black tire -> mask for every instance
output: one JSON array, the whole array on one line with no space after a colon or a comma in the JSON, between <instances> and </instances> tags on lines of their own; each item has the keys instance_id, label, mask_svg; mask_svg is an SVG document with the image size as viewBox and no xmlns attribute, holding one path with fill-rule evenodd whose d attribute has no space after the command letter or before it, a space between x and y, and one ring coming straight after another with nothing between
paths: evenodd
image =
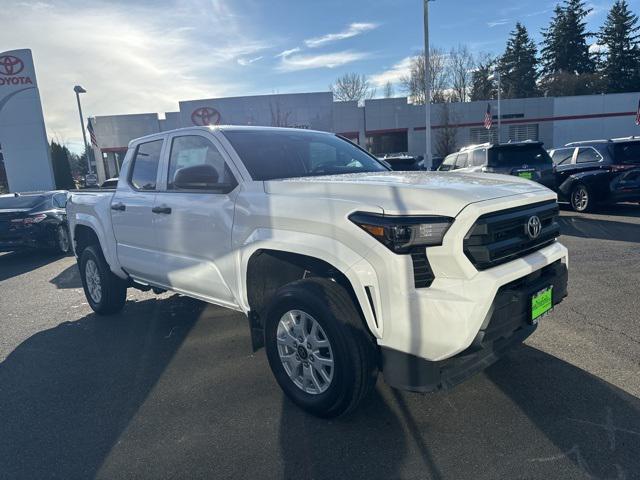
<instances>
[{"instance_id":1,"label":"black tire","mask_svg":"<svg viewBox=\"0 0 640 480\"><path fill-rule=\"evenodd\" d=\"M85 248L82 252L79 261L80 275L87 300L92 309L98 314L105 315L117 313L123 308L126 300L127 286L127 282L114 274L110 269L99 247L92 245ZM96 299L90 292L88 285L87 274L87 265L90 261L97 268L97 272L100 282L100 297Z\"/></svg>"},{"instance_id":2,"label":"black tire","mask_svg":"<svg viewBox=\"0 0 640 480\"><path fill-rule=\"evenodd\" d=\"M582 183L578 183L572 187L569 199L570 205L573 210L580 213L592 211L594 209L595 203L591 190L587 186Z\"/></svg>"},{"instance_id":3,"label":"black tire","mask_svg":"<svg viewBox=\"0 0 640 480\"><path fill-rule=\"evenodd\" d=\"M59 254L64 255L68 255L71 250L71 243L69 233L67 228L63 225L59 225L56 230L55 241L56 239L56 249Z\"/></svg>"},{"instance_id":4,"label":"black tire","mask_svg":"<svg viewBox=\"0 0 640 480\"><path fill-rule=\"evenodd\" d=\"M267 310L265 329L265 345L270 366L275 377L285 394L296 404L307 412L320 417L329 418L347 414L354 410L374 387L378 374L376 348L362 318L347 291L335 282L324 278L310 278L291 283L279 289L275 294ZM296 384L286 371L278 350L277 333L280 320L290 310L298 310L312 316L326 334L331 346L333 357L333 377L324 392L308 393Z\"/></svg>"}]
</instances>

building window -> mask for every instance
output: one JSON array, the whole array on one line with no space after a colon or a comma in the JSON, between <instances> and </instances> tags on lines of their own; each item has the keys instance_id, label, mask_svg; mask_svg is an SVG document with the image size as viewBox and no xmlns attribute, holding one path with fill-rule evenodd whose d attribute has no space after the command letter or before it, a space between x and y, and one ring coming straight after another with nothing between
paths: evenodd
<instances>
[{"instance_id":1,"label":"building window","mask_svg":"<svg viewBox=\"0 0 640 480\"><path fill-rule=\"evenodd\" d=\"M408 150L408 139L407 130L399 132L369 133L367 135L367 150L374 155L381 155L395 153L406 153Z\"/></svg>"},{"instance_id":2,"label":"building window","mask_svg":"<svg viewBox=\"0 0 640 480\"><path fill-rule=\"evenodd\" d=\"M497 127L493 126L488 131L485 127L473 128L470 129L470 144L478 144L489 143L494 144L498 143Z\"/></svg>"},{"instance_id":3,"label":"building window","mask_svg":"<svg viewBox=\"0 0 640 480\"><path fill-rule=\"evenodd\" d=\"M523 124L519 125L509 125L509 140L516 142L530 140L537 141L539 138L539 124Z\"/></svg>"}]
</instances>

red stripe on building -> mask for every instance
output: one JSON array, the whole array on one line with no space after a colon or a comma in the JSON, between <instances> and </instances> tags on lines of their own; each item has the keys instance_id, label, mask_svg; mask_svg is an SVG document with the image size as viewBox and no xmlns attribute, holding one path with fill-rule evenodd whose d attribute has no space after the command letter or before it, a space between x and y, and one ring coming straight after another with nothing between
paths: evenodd
<instances>
[{"instance_id":1,"label":"red stripe on building","mask_svg":"<svg viewBox=\"0 0 640 480\"><path fill-rule=\"evenodd\" d=\"M577 115L573 115L553 117L524 118L509 120L502 120L501 124L506 125L510 124L539 123L553 121L578 120L587 119L606 118L626 116L635 116L637 112L614 112L616 113L595 114ZM470 123L465 123L446 125L432 125L431 129L450 128L455 128L468 127L483 126L484 122L474 122ZM422 131L426 129L426 127L414 127L414 131Z\"/></svg>"}]
</instances>

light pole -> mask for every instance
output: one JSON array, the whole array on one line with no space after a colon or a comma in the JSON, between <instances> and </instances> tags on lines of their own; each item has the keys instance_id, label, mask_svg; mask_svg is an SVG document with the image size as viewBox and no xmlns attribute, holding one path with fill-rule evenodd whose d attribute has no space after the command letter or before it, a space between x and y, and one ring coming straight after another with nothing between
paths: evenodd
<instances>
[{"instance_id":1,"label":"light pole","mask_svg":"<svg viewBox=\"0 0 640 480\"><path fill-rule=\"evenodd\" d=\"M85 148L85 152L87 156L87 160L88 172L92 174L91 165L91 157L86 137L86 133L84 123L80 99L80 93L86 93L85 89L79 85L74 86L74 91L76 95L78 109L79 115L82 131L84 144Z\"/></svg>"},{"instance_id":2,"label":"light pole","mask_svg":"<svg viewBox=\"0 0 640 480\"><path fill-rule=\"evenodd\" d=\"M431 169L432 163L431 138L431 102L430 67L429 33L429 21L428 4L430 0L424 0L424 33L425 55L425 132L426 142L425 146L426 150L426 163Z\"/></svg>"}]
</instances>

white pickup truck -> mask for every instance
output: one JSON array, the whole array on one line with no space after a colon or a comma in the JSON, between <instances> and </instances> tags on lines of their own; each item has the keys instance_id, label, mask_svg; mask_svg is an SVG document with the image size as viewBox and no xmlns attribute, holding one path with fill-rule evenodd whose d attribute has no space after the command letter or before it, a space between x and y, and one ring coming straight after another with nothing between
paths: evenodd
<instances>
[{"instance_id":1,"label":"white pickup truck","mask_svg":"<svg viewBox=\"0 0 640 480\"><path fill-rule=\"evenodd\" d=\"M114 314L124 307L127 288L169 290L242 312L247 316L254 350L265 346L271 369L282 389L298 405L317 416L332 417L352 411L375 385L378 370L394 388L423 392L452 387L494 362L510 347L521 342L535 330L540 319L566 296L568 268L567 250L559 241L557 195L539 184L519 178L498 175L427 172L394 172L356 145L331 133L291 129L231 126L190 128L156 134L131 141L115 192L73 193L67 205L69 225L88 303L99 314Z\"/></svg>"}]
</instances>

